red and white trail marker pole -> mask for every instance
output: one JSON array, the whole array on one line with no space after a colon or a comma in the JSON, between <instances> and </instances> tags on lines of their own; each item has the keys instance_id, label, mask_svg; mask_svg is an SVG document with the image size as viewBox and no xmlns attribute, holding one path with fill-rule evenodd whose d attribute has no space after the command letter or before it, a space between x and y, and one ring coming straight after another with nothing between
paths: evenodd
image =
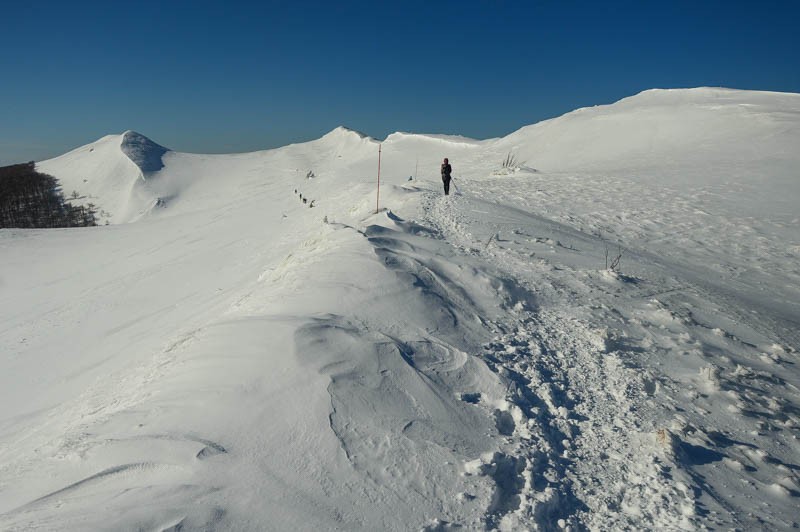
<instances>
[{"instance_id":1,"label":"red and white trail marker pole","mask_svg":"<svg viewBox=\"0 0 800 532\"><path fill-rule=\"evenodd\" d=\"M378 168L377 181L377 186L376 209L376 215L379 211L379 207L380 185L380 178L381 156L381 149L383 145L379 144Z\"/></svg>"}]
</instances>

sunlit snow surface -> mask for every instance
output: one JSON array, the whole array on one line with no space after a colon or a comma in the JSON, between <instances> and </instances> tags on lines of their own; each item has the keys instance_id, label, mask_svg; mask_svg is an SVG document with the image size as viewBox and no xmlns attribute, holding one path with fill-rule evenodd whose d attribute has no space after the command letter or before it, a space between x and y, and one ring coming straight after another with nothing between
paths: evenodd
<instances>
[{"instance_id":1,"label":"sunlit snow surface","mask_svg":"<svg viewBox=\"0 0 800 532\"><path fill-rule=\"evenodd\" d=\"M133 132L107 137L37 166L100 208L111 225L85 229L0 231L0 530L217 530L686 529L788 529L800 524L800 206L800 95L707 89L644 92L614 105L585 109L488 141L436 135L393 134L382 145L380 212L375 213L378 142L342 127L313 142L243 155L198 155L172 152ZM437 169L443 156L453 164L456 193L443 197ZM621 254L616 272L605 267ZM501 168L510 153L517 162Z\"/></svg>"}]
</instances>

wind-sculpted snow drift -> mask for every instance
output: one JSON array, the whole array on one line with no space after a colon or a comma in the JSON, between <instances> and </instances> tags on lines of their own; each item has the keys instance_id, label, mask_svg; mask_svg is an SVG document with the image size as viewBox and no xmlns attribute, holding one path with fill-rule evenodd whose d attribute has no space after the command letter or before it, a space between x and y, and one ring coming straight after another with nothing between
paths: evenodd
<instances>
[{"instance_id":1,"label":"wind-sculpted snow drift","mask_svg":"<svg viewBox=\"0 0 800 532\"><path fill-rule=\"evenodd\" d=\"M156 172L160 170L164 167L162 157L168 150L140 134L132 131L126 131L122 137L122 141L120 146L123 153L144 173Z\"/></svg>"},{"instance_id":2,"label":"wind-sculpted snow drift","mask_svg":"<svg viewBox=\"0 0 800 532\"><path fill-rule=\"evenodd\" d=\"M800 292L800 186L794 177L800 167L800 95L714 89L645 92L612 105L582 110L485 142L438 135L393 134L382 143L381 210L374 212L378 141L341 127L315 141L250 154L206 155L172 152L136 133L110 136L37 166L107 213L108 227L51 231L0 230L0 517L0 529L294 530L436 530L789 529L798 526L800 401ZM444 156L452 161L458 194L443 197L437 167Z\"/></svg>"}]
</instances>

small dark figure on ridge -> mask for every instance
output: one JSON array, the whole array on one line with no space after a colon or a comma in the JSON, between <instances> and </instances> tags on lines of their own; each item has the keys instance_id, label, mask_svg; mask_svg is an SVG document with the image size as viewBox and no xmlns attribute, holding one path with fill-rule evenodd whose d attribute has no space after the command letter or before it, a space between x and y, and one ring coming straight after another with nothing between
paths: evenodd
<instances>
[{"instance_id":1,"label":"small dark figure on ridge","mask_svg":"<svg viewBox=\"0 0 800 532\"><path fill-rule=\"evenodd\" d=\"M443 162L441 166L441 174L444 187L444 191L445 195L449 195L451 176L452 169L449 163L448 158L444 158Z\"/></svg>"}]
</instances>

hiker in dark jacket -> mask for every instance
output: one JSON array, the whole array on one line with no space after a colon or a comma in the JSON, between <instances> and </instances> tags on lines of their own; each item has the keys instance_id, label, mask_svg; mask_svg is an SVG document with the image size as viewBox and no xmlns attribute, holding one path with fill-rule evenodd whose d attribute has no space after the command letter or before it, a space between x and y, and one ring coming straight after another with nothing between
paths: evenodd
<instances>
[{"instance_id":1,"label":"hiker in dark jacket","mask_svg":"<svg viewBox=\"0 0 800 532\"><path fill-rule=\"evenodd\" d=\"M448 158L444 158L443 162L441 166L441 174L444 187L444 191L445 195L449 195L451 176L452 169L449 163Z\"/></svg>"}]
</instances>

